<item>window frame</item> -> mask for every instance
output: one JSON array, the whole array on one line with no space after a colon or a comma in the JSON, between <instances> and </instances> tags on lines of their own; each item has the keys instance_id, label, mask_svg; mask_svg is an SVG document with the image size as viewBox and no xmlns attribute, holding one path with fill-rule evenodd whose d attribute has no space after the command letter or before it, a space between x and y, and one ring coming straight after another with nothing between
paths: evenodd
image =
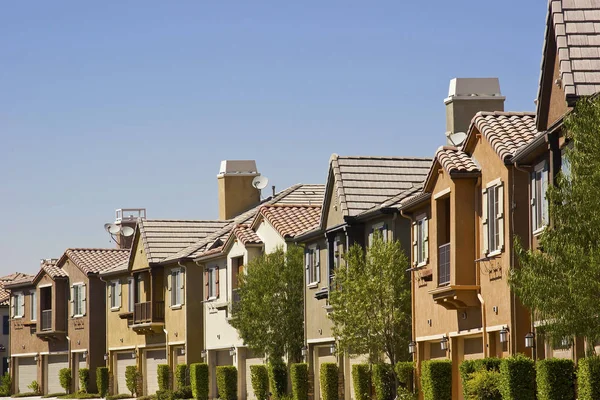
<instances>
[{"instance_id":1,"label":"window frame","mask_svg":"<svg viewBox=\"0 0 600 400\"><path fill-rule=\"evenodd\" d=\"M416 251L417 257L415 261L418 267L425 266L428 262L428 252L426 248L426 243L429 244L427 239L428 235L428 219L426 214L421 214L415 218L416 226L416 231L417 235L416 239L417 253Z\"/></svg>"},{"instance_id":2,"label":"window frame","mask_svg":"<svg viewBox=\"0 0 600 400\"><path fill-rule=\"evenodd\" d=\"M499 255L504 251L505 241L504 239L506 224L504 213L505 203L505 196L504 183L500 177L488 183L482 193L482 212L485 216L483 223L484 245L484 256L489 257Z\"/></svg>"},{"instance_id":3,"label":"window frame","mask_svg":"<svg viewBox=\"0 0 600 400\"><path fill-rule=\"evenodd\" d=\"M24 318L25 311L24 302L24 296L23 292L15 292L13 295L12 302L13 300L12 312L14 309L14 313L12 316L13 319L19 319ZM19 310L22 308L23 312L21 314ZM16 300L20 298L20 302Z\"/></svg>"},{"instance_id":4,"label":"window frame","mask_svg":"<svg viewBox=\"0 0 600 400\"><path fill-rule=\"evenodd\" d=\"M320 281L320 246L317 244L312 244L306 247L305 256L307 282L306 283L308 287L317 287Z\"/></svg>"},{"instance_id":5,"label":"window frame","mask_svg":"<svg viewBox=\"0 0 600 400\"><path fill-rule=\"evenodd\" d=\"M111 311L115 311L119 310L121 306L120 301L116 300L119 295L118 290L119 281L117 280L113 280L109 282L109 306L111 310Z\"/></svg>"},{"instance_id":6,"label":"window frame","mask_svg":"<svg viewBox=\"0 0 600 400\"><path fill-rule=\"evenodd\" d=\"M73 318L79 318L84 316L85 312L83 304L83 291L85 286L83 282L77 282L72 285L73 293Z\"/></svg>"},{"instance_id":7,"label":"window frame","mask_svg":"<svg viewBox=\"0 0 600 400\"><path fill-rule=\"evenodd\" d=\"M30 321L37 321L37 291L38 290L34 289L29 292L30 294Z\"/></svg>"},{"instance_id":8,"label":"window frame","mask_svg":"<svg viewBox=\"0 0 600 400\"><path fill-rule=\"evenodd\" d=\"M217 298L217 275L219 270L218 266L215 265L207 268L208 274L208 292L207 297L209 301L218 299Z\"/></svg>"},{"instance_id":9,"label":"window frame","mask_svg":"<svg viewBox=\"0 0 600 400\"><path fill-rule=\"evenodd\" d=\"M183 292L181 287L182 271L179 267L170 271L171 291L170 308L180 308L183 304Z\"/></svg>"},{"instance_id":10,"label":"window frame","mask_svg":"<svg viewBox=\"0 0 600 400\"><path fill-rule=\"evenodd\" d=\"M135 309L135 281L134 277L128 277L128 312L133 313Z\"/></svg>"},{"instance_id":11,"label":"window frame","mask_svg":"<svg viewBox=\"0 0 600 400\"><path fill-rule=\"evenodd\" d=\"M548 163L544 160L536 165L531 174L531 190L530 197L532 210L531 215L532 233L535 235L541 233L549 223L549 206L547 196L548 183L549 179Z\"/></svg>"}]
</instances>

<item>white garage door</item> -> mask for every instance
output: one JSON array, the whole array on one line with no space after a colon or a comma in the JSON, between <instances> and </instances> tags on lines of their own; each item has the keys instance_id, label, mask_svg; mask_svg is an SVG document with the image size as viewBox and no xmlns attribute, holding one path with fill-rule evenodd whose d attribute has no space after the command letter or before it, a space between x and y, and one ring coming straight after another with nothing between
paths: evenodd
<instances>
[{"instance_id":1,"label":"white garage door","mask_svg":"<svg viewBox=\"0 0 600 400\"><path fill-rule=\"evenodd\" d=\"M317 394L320 396L317 398L321 399L322 397L320 389L320 366L324 363L336 363L337 361L336 357L331 354L330 346L329 345L325 347L319 347L316 349L318 356L315 374L316 379L315 383L315 387L319 387L319 390L315 390L315 394Z\"/></svg>"},{"instance_id":2,"label":"white garage door","mask_svg":"<svg viewBox=\"0 0 600 400\"><path fill-rule=\"evenodd\" d=\"M126 394L131 395L131 393L128 389L126 383L126 366L136 366L136 359L132 357L132 352L128 352L126 353L121 353L117 354L117 364L116 368L117 382L117 387L115 390L116 393L121 394Z\"/></svg>"},{"instance_id":3,"label":"white garage door","mask_svg":"<svg viewBox=\"0 0 600 400\"><path fill-rule=\"evenodd\" d=\"M16 358L17 362L17 377L18 381L17 385L19 393L32 392L27 386L31 384L32 381L37 381L37 363L34 359L34 357L20 357Z\"/></svg>"},{"instance_id":4,"label":"white garage door","mask_svg":"<svg viewBox=\"0 0 600 400\"><path fill-rule=\"evenodd\" d=\"M147 379L146 380L146 386L147 390L146 395L150 395L155 394L158 389L157 366L160 364L167 364L166 350L158 350L146 351L146 366L145 370Z\"/></svg>"},{"instance_id":5,"label":"white garage door","mask_svg":"<svg viewBox=\"0 0 600 400\"><path fill-rule=\"evenodd\" d=\"M62 392L66 391L61 387L59 377L59 371L64 368L68 368L68 355L64 354L65 355L49 355L47 365L47 394L57 393Z\"/></svg>"},{"instance_id":6,"label":"white garage door","mask_svg":"<svg viewBox=\"0 0 600 400\"><path fill-rule=\"evenodd\" d=\"M265 363L262 358L246 358L246 375L245 373L246 380L246 397L248 400L252 400L256 399L253 389L252 385L251 374L251 365L260 365ZM248 355L251 357L252 353L248 351Z\"/></svg>"}]
</instances>

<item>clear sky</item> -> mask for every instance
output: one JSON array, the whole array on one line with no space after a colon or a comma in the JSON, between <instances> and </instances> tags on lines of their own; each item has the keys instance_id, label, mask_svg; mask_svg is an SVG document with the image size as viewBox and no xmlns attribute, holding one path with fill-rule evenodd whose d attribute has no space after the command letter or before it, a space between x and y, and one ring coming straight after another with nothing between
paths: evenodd
<instances>
[{"instance_id":1,"label":"clear sky","mask_svg":"<svg viewBox=\"0 0 600 400\"><path fill-rule=\"evenodd\" d=\"M546 1L501 0L411 1L254 1L72 1L4 2L0 14L0 221L0 275L18 270L33 273L39 268L39 259L60 257L68 247L113 247L102 225L113 220L116 207L146 207L149 218L206 219L217 218L217 173L221 159L256 159L259 170L280 190L295 183L324 183L330 154L359 155L430 156L444 141L445 122L444 103L450 78L499 76L507 110L533 111L539 75L546 10Z\"/></svg>"}]
</instances>

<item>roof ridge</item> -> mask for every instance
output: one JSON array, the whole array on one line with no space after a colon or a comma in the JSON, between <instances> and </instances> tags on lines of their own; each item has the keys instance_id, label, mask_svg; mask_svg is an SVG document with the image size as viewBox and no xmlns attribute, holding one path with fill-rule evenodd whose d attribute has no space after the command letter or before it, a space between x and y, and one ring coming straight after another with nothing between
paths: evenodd
<instances>
[{"instance_id":1,"label":"roof ridge","mask_svg":"<svg viewBox=\"0 0 600 400\"><path fill-rule=\"evenodd\" d=\"M378 159L385 160L418 160L429 161L432 159L429 157L405 156L355 156L349 155L351 156L337 156L337 159L355 159L374 160Z\"/></svg>"},{"instance_id":2,"label":"roof ridge","mask_svg":"<svg viewBox=\"0 0 600 400\"><path fill-rule=\"evenodd\" d=\"M480 111L475 114L475 115L473 119L478 116L530 116L535 117L536 113L535 112L525 111Z\"/></svg>"},{"instance_id":3,"label":"roof ridge","mask_svg":"<svg viewBox=\"0 0 600 400\"><path fill-rule=\"evenodd\" d=\"M139 221L146 222L188 222L192 223L203 222L223 222L232 221L230 220L208 219L188 220L190 219L142 219Z\"/></svg>"},{"instance_id":4,"label":"roof ridge","mask_svg":"<svg viewBox=\"0 0 600 400\"><path fill-rule=\"evenodd\" d=\"M261 209L266 208L320 208L323 206L319 205L301 204L266 204L261 206Z\"/></svg>"},{"instance_id":5,"label":"roof ridge","mask_svg":"<svg viewBox=\"0 0 600 400\"><path fill-rule=\"evenodd\" d=\"M64 251L129 251L130 249L110 248L68 248Z\"/></svg>"}]
</instances>

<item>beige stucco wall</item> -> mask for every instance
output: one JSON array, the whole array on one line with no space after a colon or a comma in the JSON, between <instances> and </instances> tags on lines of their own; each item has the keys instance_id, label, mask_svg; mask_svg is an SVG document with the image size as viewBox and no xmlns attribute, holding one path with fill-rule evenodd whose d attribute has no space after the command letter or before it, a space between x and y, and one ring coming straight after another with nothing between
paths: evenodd
<instances>
[{"instance_id":1,"label":"beige stucco wall","mask_svg":"<svg viewBox=\"0 0 600 400\"><path fill-rule=\"evenodd\" d=\"M287 245L285 241L268 221L262 220L256 229L256 234L260 237L264 244L264 251L267 253L271 253L275 251L280 246L285 252Z\"/></svg>"}]
</instances>

